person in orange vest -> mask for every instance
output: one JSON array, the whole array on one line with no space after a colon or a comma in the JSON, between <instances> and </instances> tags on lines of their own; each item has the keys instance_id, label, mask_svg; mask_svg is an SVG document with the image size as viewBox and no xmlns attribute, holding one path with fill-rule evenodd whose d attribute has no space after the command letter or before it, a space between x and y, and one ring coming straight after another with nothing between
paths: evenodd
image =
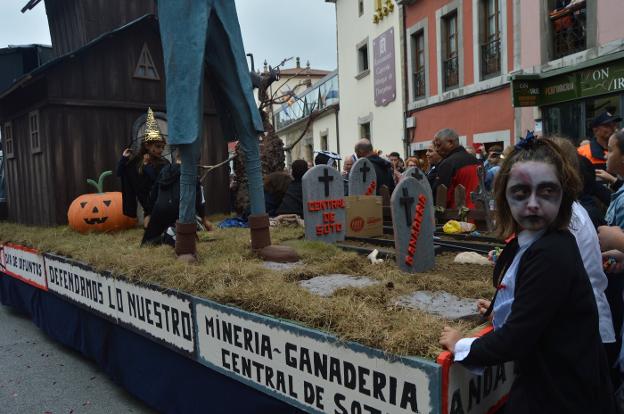
<instances>
[{"instance_id":1,"label":"person in orange vest","mask_svg":"<svg viewBox=\"0 0 624 414\"><path fill-rule=\"evenodd\" d=\"M606 166L606 160L607 144L610 136L614 133L618 126L618 123L622 121L622 118L605 111L594 119L590 124L594 136L588 144L583 145L578 148L578 153L591 161L595 168L604 170Z\"/></svg>"}]
</instances>

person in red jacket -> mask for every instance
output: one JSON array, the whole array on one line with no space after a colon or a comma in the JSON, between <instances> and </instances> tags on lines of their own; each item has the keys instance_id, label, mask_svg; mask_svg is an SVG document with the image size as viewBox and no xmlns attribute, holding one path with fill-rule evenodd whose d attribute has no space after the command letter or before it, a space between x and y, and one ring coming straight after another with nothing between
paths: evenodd
<instances>
[{"instance_id":1,"label":"person in red jacket","mask_svg":"<svg viewBox=\"0 0 624 414\"><path fill-rule=\"evenodd\" d=\"M437 178L432 189L435 195L438 185L445 185L447 188L447 208L456 208L456 203L454 196L455 189L459 184L463 185L466 191L465 206L469 208L475 208L469 194L477 189L479 182L477 172L477 168L481 165L475 156L468 153L464 147L460 145L458 134L452 129L447 128L439 131L435 134L433 142L434 148L439 155L443 158L436 168L437 174Z\"/></svg>"}]
</instances>

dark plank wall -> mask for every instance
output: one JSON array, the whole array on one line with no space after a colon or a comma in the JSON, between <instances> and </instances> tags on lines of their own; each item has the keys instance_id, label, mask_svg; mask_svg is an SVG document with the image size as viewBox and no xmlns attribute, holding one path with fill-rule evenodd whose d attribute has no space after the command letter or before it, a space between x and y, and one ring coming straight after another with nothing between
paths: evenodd
<instances>
[{"instance_id":1,"label":"dark plank wall","mask_svg":"<svg viewBox=\"0 0 624 414\"><path fill-rule=\"evenodd\" d=\"M45 2L49 28L55 57L63 55L82 46L87 43L84 24L80 24L84 20L80 4L81 0L46 0Z\"/></svg>"},{"instance_id":2,"label":"dark plank wall","mask_svg":"<svg viewBox=\"0 0 624 414\"><path fill-rule=\"evenodd\" d=\"M28 113L13 119L14 149L15 157L6 161L6 177L9 220L27 224L48 225L55 223L56 197L52 187L52 181L50 153L45 143L45 124L41 122L46 116L45 109L40 109L40 136L42 149L40 153L31 153L28 120Z\"/></svg>"},{"instance_id":3,"label":"dark plank wall","mask_svg":"<svg viewBox=\"0 0 624 414\"><path fill-rule=\"evenodd\" d=\"M97 108L89 108L54 106L48 111L50 135L48 139L54 174L54 196L56 200L56 215L51 223L66 223L66 212L72 200L81 194L95 191L93 187L87 184L86 178L98 179L100 173L106 170L112 170L114 174L123 148L127 145L133 123L144 112L136 110L104 110ZM227 158L227 144L221 137L218 118L206 115L201 163L213 165ZM229 211L229 183L226 170L223 168L210 174L205 182L205 193L210 195L207 199L209 213L221 213ZM110 178L105 183L105 191L120 191L120 180L115 176ZM78 139L77 134L82 134L84 138Z\"/></svg>"},{"instance_id":4,"label":"dark plank wall","mask_svg":"<svg viewBox=\"0 0 624 414\"><path fill-rule=\"evenodd\" d=\"M45 0L46 9L55 56L60 56L79 48L100 35L111 31L145 14L155 14L156 7L154 0Z\"/></svg>"},{"instance_id":5,"label":"dark plank wall","mask_svg":"<svg viewBox=\"0 0 624 414\"><path fill-rule=\"evenodd\" d=\"M18 90L0 102L0 122L13 121L16 158L7 163L8 192L10 219L21 223L47 225L66 223L66 212L72 200L79 195L94 190L86 182L87 177L96 179L102 171L115 169L122 151L130 141L132 126L136 119L145 113L148 104L155 110L165 111L164 72L160 42L155 22L141 24L120 35L108 39L78 55L50 68L41 78ZM205 112L201 164L213 165L227 158L227 148L214 107L214 102L207 86L205 90ZM209 214L229 211L229 181L226 169L222 168L211 173L205 181ZM132 75L144 43L147 43L161 77L160 81L135 79ZM31 154L28 138L28 112L39 106L42 147L42 154ZM116 177L111 177L105 184L105 191L118 191L121 185Z\"/></svg>"},{"instance_id":6,"label":"dark plank wall","mask_svg":"<svg viewBox=\"0 0 624 414\"><path fill-rule=\"evenodd\" d=\"M107 33L114 29L134 20L146 14L155 14L156 7L154 0L81 0L82 12L85 18L85 29L87 41L91 40L103 33Z\"/></svg>"}]
</instances>

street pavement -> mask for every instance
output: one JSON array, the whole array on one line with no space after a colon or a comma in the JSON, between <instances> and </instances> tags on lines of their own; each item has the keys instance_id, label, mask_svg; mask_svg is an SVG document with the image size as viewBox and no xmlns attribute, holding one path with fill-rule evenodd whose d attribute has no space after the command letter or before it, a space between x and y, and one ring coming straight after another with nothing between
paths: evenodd
<instances>
[{"instance_id":1,"label":"street pavement","mask_svg":"<svg viewBox=\"0 0 624 414\"><path fill-rule=\"evenodd\" d=\"M80 414L155 413L150 408L118 386L111 380L93 363L74 351L51 340L29 319L7 307L0 305L0 414Z\"/></svg>"}]
</instances>

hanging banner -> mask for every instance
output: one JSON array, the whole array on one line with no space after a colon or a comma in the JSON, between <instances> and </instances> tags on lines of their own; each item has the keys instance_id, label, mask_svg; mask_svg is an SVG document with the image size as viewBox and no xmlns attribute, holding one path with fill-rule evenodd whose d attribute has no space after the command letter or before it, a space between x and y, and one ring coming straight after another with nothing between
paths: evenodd
<instances>
[{"instance_id":1,"label":"hanging banner","mask_svg":"<svg viewBox=\"0 0 624 414\"><path fill-rule=\"evenodd\" d=\"M394 35L394 28L390 28L373 40L373 73L374 95L374 102L376 106L385 106L396 99L396 79L395 58Z\"/></svg>"},{"instance_id":2,"label":"hanging banner","mask_svg":"<svg viewBox=\"0 0 624 414\"><path fill-rule=\"evenodd\" d=\"M48 290L46 279L44 261L43 257L37 250L30 248L9 243L1 246L0 262L4 273L19 280L43 290Z\"/></svg>"}]
</instances>

